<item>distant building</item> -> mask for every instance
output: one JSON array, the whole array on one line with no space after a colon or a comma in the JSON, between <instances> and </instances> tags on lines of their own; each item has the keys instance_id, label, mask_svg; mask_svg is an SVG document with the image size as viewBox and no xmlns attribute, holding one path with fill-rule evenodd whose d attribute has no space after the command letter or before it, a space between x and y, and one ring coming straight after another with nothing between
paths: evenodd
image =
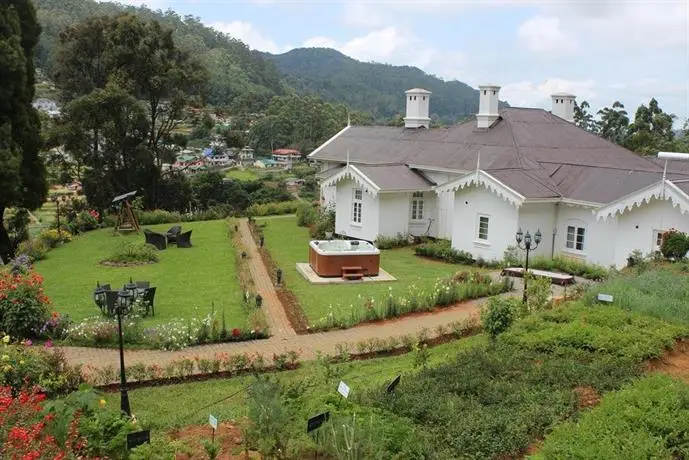
<instances>
[{"instance_id":1,"label":"distant building","mask_svg":"<svg viewBox=\"0 0 689 460\"><path fill-rule=\"evenodd\" d=\"M60 109L55 101L48 99L44 98L40 98L33 101L32 106L36 109L47 114L52 117L60 116L61 112Z\"/></svg>"},{"instance_id":2,"label":"distant building","mask_svg":"<svg viewBox=\"0 0 689 460\"><path fill-rule=\"evenodd\" d=\"M238 154L239 163L242 164L249 164L253 163L254 159L254 150L247 146L240 150Z\"/></svg>"},{"instance_id":3,"label":"distant building","mask_svg":"<svg viewBox=\"0 0 689 460\"><path fill-rule=\"evenodd\" d=\"M292 149L277 149L272 151L272 159L277 163L285 165L290 164L290 165L294 162L298 161L302 158L302 154L298 150Z\"/></svg>"}]
</instances>

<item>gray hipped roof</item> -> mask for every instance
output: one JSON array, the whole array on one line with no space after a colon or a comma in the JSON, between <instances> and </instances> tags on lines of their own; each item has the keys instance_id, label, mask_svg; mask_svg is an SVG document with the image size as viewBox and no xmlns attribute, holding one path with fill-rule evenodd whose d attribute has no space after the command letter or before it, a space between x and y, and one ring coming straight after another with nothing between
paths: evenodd
<instances>
[{"instance_id":1,"label":"gray hipped roof","mask_svg":"<svg viewBox=\"0 0 689 460\"><path fill-rule=\"evenodd\" d=\"M430 189L434 184L423 175L411 169L404 165L356 165L356 168L360 171L380 188L381 191L420 191Z\"/></svg>"},{"instance_id":2,"label":"gray hipped roof","mask_svg":"<svg viewBox=\"0 0 689 460\"><path fill-rule=\"evenodd\" d=\"M475 121L471 120L447 128L417 129L377 126L351 126L311 155L311 159L345 163L347 158L361 170L368 168L366 175L380 185L405 187L415 181L429 182L412 169L403 174L402 165L431 169L437 168L468 172L476 169L480 151L480 168L527 198L552 198L559 197L597 203L609 203L662 179L663 164L641 156L586 131L542 109L506 108L500 111L500 119L489 129L477 129ZM668 164L668 178L689 179L689 170Z\"/></svg>"}]
</instances>

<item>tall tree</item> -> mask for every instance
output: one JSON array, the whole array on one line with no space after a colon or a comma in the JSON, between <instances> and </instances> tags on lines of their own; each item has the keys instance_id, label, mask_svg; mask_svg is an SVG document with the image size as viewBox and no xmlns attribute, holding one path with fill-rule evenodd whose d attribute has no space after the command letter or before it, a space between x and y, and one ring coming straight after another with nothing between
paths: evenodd
<instances>
[{"instance_id":1,"label":"tall tree","mask_svg":"<svg viewBox=\"0 0 689 460\"><path fill-rule=\"evenodd\" d=\"M163 27L157 21L141 19L133 14L122 14L115 16L94 17L70 27L61 35L55 66L54 79L67 99L84 96L98 90L103 90L109 85L120 88L144 103L148 129L144 142L157 171L151 178L152 187L147 189L147 204L154 207L157 203L158 183L164 160L169 157L175 141L173 131L185 117L185 107L198 101L203 91L207 76L200 62L179 49L174 43L172 30ZM99 147L98 126L88 126L94 137L92 145L96 154ZM82 118L84 122L89 122L78 114L77 108L72 109L73 120ZM116 192L121 192L120 184L111 184ZM99 112L99 116L108 116Z\"/></svg>"},{"instance_id":2,"label":"tall tree","mask_svg":"<svg viewBox=\"0 0 689 460\"><path fill-rule=\"evenodd\" d=\"M597 112L600 117L600 135L604 138L616 143L621 144L623 143L627 135L629 120L628 114L621 102L615 101L611 107L605 107Z\"/></svg>"},{"instance_id":3,"label":"tall tree","mask_svg":"<svg viewBox=\"0 0 689 460\"><path fill-rule=\"evenodd\" d=\"M34 95L34 50L41 32L32 3L27 0L5 0L0 5L0 185L0 256L5 260L14 256L14 249L4 225L4 215L7 208L13 206L33 209L39 207L47 196L46 174L45 167L39 155L41 141L40 134L40 120L37 112L31 105Z\"/></svg>"},{"instance_id":4,"label":"tall tree","mask_svg":"<svg viewBox=\"0 0 689 460\"><path fill-rule=\"evenodd\" d=\"M624 144L628 148L642 154L653 154L663 150L674 150L674 138L675 136L673 126L675 115L665 113L660 107L656 99L651 97L648 106L641 104L636 111L634 120L629 127L628 134Z\"/></svg>"},{"instance_id":5,"label":"tall tree","mask_svg":"<svg viewBox=\"0 0 689 460\"><path fill-rule=\"evenodd\" d=\"M590 106L588 102L584 100L579 104L575 102L574 115L574 121L576 125L592 133L598 133L599 129L598 123L591 112L589 112Z\"/></svg>"}]
</instances>

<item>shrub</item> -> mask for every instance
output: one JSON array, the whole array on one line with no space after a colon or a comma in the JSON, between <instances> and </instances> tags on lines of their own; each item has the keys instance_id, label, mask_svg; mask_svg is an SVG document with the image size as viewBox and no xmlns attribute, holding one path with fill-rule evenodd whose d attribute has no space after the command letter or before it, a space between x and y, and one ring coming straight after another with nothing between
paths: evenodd
<instances>
[{"instance_id":1,"label":"shrub","mask_svg":"<svg viewBox=\"0 0 689 460\"><path fill-rule=\"evenodd\" d=\"M318 212L311 204L307 203L301 203L297 208L296 212L297 226L309 226L315 224L318 218Z\"/></svg>"},{"instance_id":2,"label":"shrub","mask_svg":"<svg viewBox=\"0 0 689 460\"><path fill-rule=\"evenodd\" d=\"M65 394L77 389L83 381L80 366L68 366L63 353L53 348L33 346L30 340L26 340L19 343L10 343L10 337L5 335L7 343L3 343L0 347L0 386L10 387L15 393L24 387L38 386L50 395Z\"/></svg>"},{"instance_id":3,"label":"shrub","mask_svg":"<svg viewBox=\"0 0 689 460\"><path fill-rule=\"evenodd\" d=\"M322 209L314 225L310 231L310 236L315 239L326 239L326 232L334 233L335 229L335 211L333 207L327 207L329 208Z\"/></svg>"},{"instance_id":4,"label":"shrub","mask_svg":"<svg viewBox=\"0 0 689 460\"><path fill-rule=\"evenodd\" d=\"M40 239L32 239L24 241L20 243L17 249L17 254L24 254L28 256L32 262L34 262L45 259L50 248L46 244L43 240L39 238Z\"/></svg>"},{"instance_id":5,"label":"shrub","mask_svg":"<svg viewBox=\"0 0 689 460\"><path fill-rule=\"evenodd\" d=\"M153 225L167 223L177 223L182 221L182 215L178 212L157 209L155 210L143 211L135 210L136 215L140 225Z\"/></svg>"},{"instance_id":6,"label":"shrub","mask_svg":"<svg viewBox=\"0 0 689 460\"><path fill-rule=\"evenodd\" d=\"M670 229L662 234L661 252L665 258L678 260L684 258L689 250L689 235L674 229Z\"/></svg>"},{"instance_id":7,"label":"shrub","mask_svg":"<svg viewBox=\"0 0 689 460\"><path fill-rule=\"evenodd\" d=\"M54 248L62 243L70 242L72 238L71 233L61 228L59 233L57 229L48 229L41 232L38 237L48 248Z\"/></svg>"},{"instance_id":8,"label":"shrub","mask_svg":"<svg viewBox=\"0 0 689 460\"><path fill-rule=\"evenodd\" d=\"M580 419L564 423L555 427L552 433L547 436L541 450L535 457L536 459L557 458L687 458L689 454L689 412L689 386L679 381L660 374L652 374L628 385L620 391L605 395L600 404L589 412L583 414Z\"/></svg>"},{"instance_id":9,"label":"shrub","mask_svg":"<svg viewBox=\"0 0 689 460\"><path fill-rule=\"evenodd\" d=\"M609 274L608 270L604 267L598 265L586 263L575 259L558 256L551 259L539 256L529 261L529 269L538 269L550 271L557 271L584 278L598 281L607 278Z\"/></svg>"},{"instance_id":10,"label":"shrub","mask_svg":"<svg viewBox=\"0 0 689 460\"><path fill-rule=\"evenodd\" d=\"M508 267L514 267L521 266L522 262L521 251L517 246L511 245L506 248L503 255L503 264Z\"/></svg>"},{"instance_id":11,"label":"shrub","mask_svg":"<svg viewBox=\"0 0 689 460\"><path fill-rule=\"evenodd\" d=\"M98 214L94 211L89 212L85 211L80 211L76 216L76 217L72 223L71 221L71 225L77 232L81 233L93 230L98 228L98 223L97 218Z\"/></svg>"},{"instance_id":12,"label":"shrub","mask_svg":"<svg viewBox=\"0 0 689 460\"><path fill-rule=\"evenodd\" d=\"M490 299L485 307L481 310L481 320L483 328L493 339L510 328L516 316L520 303L517 299L511 299L495 297Z\"/></svg>"},{"instance_id":13,"label":"shrub","mask_svg":"<svg viewBox=\"0 0 689 460\"><path fill-rule=\"evenodd\" d=\"M48 307L49 301L42 288L43 278L37 273L31 272L26 274L18 274L0 273L0 331L17 338L29 338L36 337L48 316Z\"/></svg>"},{"instance_id":14,"label":"shrub","mask_svg":"<svg viewBox=\"0 0 689 460\"><path fill-rule=\"evenodd\" d=\"M252 204L247 210L247 215L257 217L273 215L294 214L297 210L299 205L303 203L303 202L295 200L293 201L289 201L259 204Z\"/></svg>"},{"instance_id":15,"label":"shrub","mask_svg":"<svg viewBox=\"0 0 689 460\"><path fill-rule=\"evenodd\" d=\"M544 310L548 306L551 295L551 280L547 277L537 277L530 273L524 274L527 282L527 301L524 307L526 307L526 313L530 314Z\"/></svg>"},{"instance_id":16,"label":"shrub","mask_svg":"<svg viewBox=\"0 0 689 460\"><path fill-rule=\"evenodd\" d=\"M398 233L396 236L388 237L381 235L377 235L375 242L375 246L380 249L391 249L410 246L415 243L415 237L409 234Z\"/></svg>"},{"instance_id":17,"label":"shrub","mask_svg":"<svg viewBox=\"0 0 689 460\"><path fill-rule=\"evenodd\" d=\"M122 242L110 256L102 262L108 262L122 264L134 264L153 263L159 260L156 247L150 244L142 243Z\"/></svg>"},{"instance_id":18,"label":"shrub","mask_svg":"<svg viewBox=\"0 0 689 460\"><path fill-rule=\"evenodd\" d=\"M469 252L457 250L451 247L451 242L447 240L437 240L437 241L424 244L416 247L415 250L416 255L420 256L429 257L451 263L472 265L475 261L473 257Z\"/></svg>"}]
</instances>

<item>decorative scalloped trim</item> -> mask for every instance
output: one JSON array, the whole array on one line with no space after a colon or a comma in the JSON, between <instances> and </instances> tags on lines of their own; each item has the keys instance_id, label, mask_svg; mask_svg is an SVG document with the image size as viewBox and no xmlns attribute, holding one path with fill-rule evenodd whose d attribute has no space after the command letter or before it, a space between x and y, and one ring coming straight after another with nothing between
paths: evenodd
<instances>
[{"instance_id":1,"label":"decorative scalloped trim","mask_svg":"<svg viewBox=\"0 0 689 460\"><path fill-rule=\"evenodd\" d=\"M361 175L354 171L348 165L344 170L328 179L327 181L322 182L322 186L336 186L336 184L343 180L350 179L352 180L367 193L376 198L378 191L370 186L370 185Z\"/></svg>"},{"instance_id":2,"label":"decorative scalloped trim","mask_svg":"<svg viewBox=\"0 0 689 460\"><path fill-rule=\"evenodd\" d=\"M662 199L670 201L673 207L679 208L682 214L689 212L689 201L684 193L678 190L676 186L670 182L666 182L664 190L662 184L658 184L642 193L631 196L610 207L606 207L604 211L597 214L597 219L601 219L606 220L610 217L614 217L625 213L650 202L652 199ZM665 195L663 198L663 191Z\"/></svg>"},{"instance_id":3,"label":"decorative scalloped trim","mask_svg":"<svg viewBox=\"0 0 689 460\"><path fill-rule=\"evenodd\" d=\"M512 191L498 183L495 182L490 176L484 177L485 173L479 171L455 181L452 186L438 187L439 192L456 191L473 185L486 187L485 188L492 192L505 201L518 208L523 204L524 200L520 197L515 195Z\"/></svg>"}]
</instances>

